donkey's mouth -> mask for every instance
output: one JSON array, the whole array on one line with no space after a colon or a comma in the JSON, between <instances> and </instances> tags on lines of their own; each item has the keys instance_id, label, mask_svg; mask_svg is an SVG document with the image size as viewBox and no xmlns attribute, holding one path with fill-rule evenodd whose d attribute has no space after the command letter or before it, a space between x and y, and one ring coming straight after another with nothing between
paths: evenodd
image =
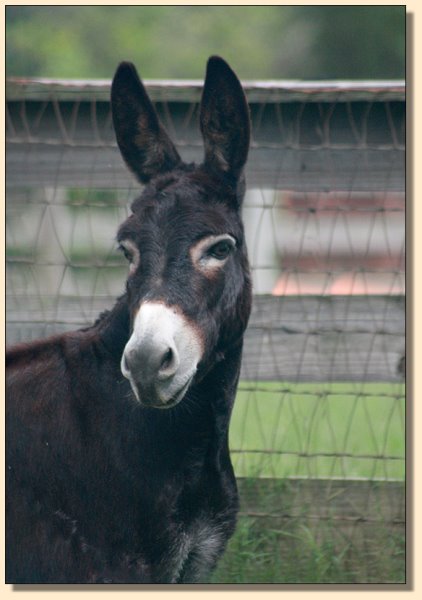
<instances>
[{"instance_id":1,"label":"donkey's mouth","mask_svg":"<svg viewBox=\"0 0 422 600\"><path fill-rule=\"evenodd\" d=\"M166 409L171 408L175 406L183 399L187 392L193 379L194 375L192 375L187 381L181 389L168 401L164 404L157 405L156 407L158 408L162 408Z\"/></svg>"},{"instance_id":2,"label":"donkey's mouth","mask_svg":"<svg viewBox=\"0 0 422 600\"><path fill-rule=\"evenodd\" d=\"M151 408L168 409L177 405L185 396L191 384L195 374L194 371L184 382L181 386L161 386L158 381L157 385L148 386L144 386L141 382L137 382L130 374L124 374L129 380L134 394L137 400L142 406Z\"/></svg>"}]
</instances>

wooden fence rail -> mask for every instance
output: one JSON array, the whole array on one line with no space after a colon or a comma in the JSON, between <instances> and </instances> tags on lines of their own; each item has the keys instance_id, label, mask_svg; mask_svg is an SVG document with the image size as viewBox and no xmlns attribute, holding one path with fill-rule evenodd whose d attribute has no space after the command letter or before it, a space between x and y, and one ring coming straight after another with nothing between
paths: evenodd
<instances>
[{"instance_id":1,"label":"wooden fence rail","mask_svg":"<svg viewBox=\"0 0 422 600\"><path fill-rule=\"evenodd\" d=\"M278 297L265 295L255 297L251 316L246 336L242 372L242 380L339 381L401 381L403 376L398 367L405 350L405 297L363 296L301 296ZM44 300L24 298L24 310L18 301L8 307L7 339L9 343L27 339L32 339L52 333L81 327L93 322L100 312L111 307L111 303L100 298L65 298Z\"/></svg>"},{"instance_id":2,"label":"wooden fence rail","mask_svg":"<svg viewBox=\"0 0 422 600\"><path fill-rule=\"evenodd\" d=\"M247 171L248 187L313 191L341 190L356 191L403 190L405 167L405 88L403 82L354 83L350 82L310 82L250 82L245 85L251 111L253 136ZM130 178L117 149L112 129L109 99L109 82L66 82L46 80L30 81L13 79L7 82L7 148L6 161L8 186L28 186L51 185L111 188L127 187ZM202 142L198 128L198 109L201 87L199 82L147 82L147 87L155 101L162 120L171 133L182 156L187 161L201 161L203 154Z\"/></svg>"}]
</instances>

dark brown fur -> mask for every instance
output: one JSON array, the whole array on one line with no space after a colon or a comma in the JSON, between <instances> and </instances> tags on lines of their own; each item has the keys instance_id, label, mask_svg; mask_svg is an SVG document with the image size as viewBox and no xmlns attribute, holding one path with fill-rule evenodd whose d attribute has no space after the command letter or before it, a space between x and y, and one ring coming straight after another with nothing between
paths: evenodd
<instances>
[{"instance_id":1,"label":"dark brown fur","mask_svg":"<svg viewBox=\"0 0 422 600\"><path fill-rule=\"evenodd\" d=\"M250 312L251 290L246 250L239 211L244 191L242 171L248 153L249 123L246 101L237 78L223 60L215 56L209 60L201 110L201 129L206 147L203 165L185 165L162 127L134 67L126 62L117 69L112 88L112 109L117 138L124 160L146 187L132 206L132 216L119 228L118 239L132 239L142 256L141 267L128 280L125 294L92 327L9 349L7 353L7 384L6 467L7 481L6 578L8 583L182 582L203 581L216 563L234 529L238 504L236 485L228 449L228 429L240 368L242 341ZM175 408L161 410L139 406L128 383L120 371L120 358L130 334L133 314L140 301L149 298L178 308L200 331L206 348L196 375L185 397ZM202 236L229 232L237 241L236 250L212 281L194 269L189 259L189 246Z\"/></svg>"}]
</instances>

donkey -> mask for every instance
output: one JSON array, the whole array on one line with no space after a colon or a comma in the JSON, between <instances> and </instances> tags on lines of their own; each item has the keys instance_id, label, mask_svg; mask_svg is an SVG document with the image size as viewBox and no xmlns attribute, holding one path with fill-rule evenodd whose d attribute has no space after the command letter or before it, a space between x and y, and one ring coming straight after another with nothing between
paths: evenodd
<instances>
[{"instance_id":1,"label":"donkey","mask_svg":"<svg viewBox=\"0 0 422 600\"><path fill-rule=\"evenodd\" d=\"M115 133L123 159L144 186L141 195L132 204L130 217L118 228L117 241L129 262L126 290L111 310L103 313L91 327L14 347L7 352L7 382L6 463L7 483L6 576L8 583L183 583L207 581L234 530L238 505L237 489L228 447L228 429L240 371L243 337L251 307L251 282L240 210L245 188L243 171L249 148L250 126L248 106L240 82L224 60L215 56L208 60L199 118L205 150L203 164L184 164L164 128L132 63L120 63L112 82L111 103Z\"/></svg>"}]
</instances>

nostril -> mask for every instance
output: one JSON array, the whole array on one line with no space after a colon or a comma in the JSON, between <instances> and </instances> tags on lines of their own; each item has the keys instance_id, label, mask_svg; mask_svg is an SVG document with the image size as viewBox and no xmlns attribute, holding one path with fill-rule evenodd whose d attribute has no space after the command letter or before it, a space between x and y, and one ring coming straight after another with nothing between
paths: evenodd
<instances>
[{"instance_id":1,"label":"nostril","mask_svg":"<svg viewBox=\"0 0 422 600\"><path fill-rule=\"evenodd\" d=\"M165 353L162 358L159 371L164 371L170 368L173 362L173 359L174 355L173 351L170 347Z\"/></svg>"},{"instance_id":2,"label":"nostril","mask_svg":"<svg viewBox=\"0 0 422 600\"><path fill-rule=\"evenodd\" d=\"M170 378L174 376L177 371L179 365L179 361L177 351L174 347L168 347L165 352L161 355L160 362L157 374L158 380L165 380Z\"/></svg>"}]
</instances>

